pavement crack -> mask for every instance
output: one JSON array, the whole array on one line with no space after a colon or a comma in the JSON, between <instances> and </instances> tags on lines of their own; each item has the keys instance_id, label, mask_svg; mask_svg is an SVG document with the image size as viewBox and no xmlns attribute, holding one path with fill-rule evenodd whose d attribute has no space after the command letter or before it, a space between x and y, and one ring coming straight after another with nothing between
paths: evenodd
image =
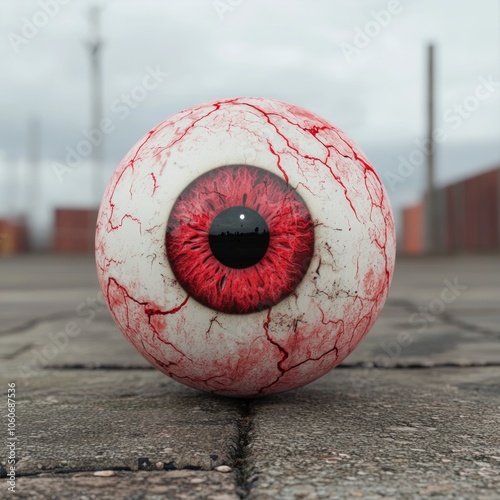
<instances>
[{"instance_id":1,"label":"pavement crack","mask_svg":"<svg viewBox=\"0 0 500 500\"><path fill-rule=\"evenodd\" d=\"M63 475L79 473L87 473L91 474L102 471L125 472L135 473L140 472L158 472L159 470L168 471L179 470L202 471L210 471L214 469L206 469L198 465L192 465L188 464L178 468L173 462L163 463L161 468L151 462L149 458L145 457L137 458L137 469L125 466L102 466L85 468L71 467L61 467L43 468L37 471L16 472L16 477L35 477L48 474L59 475ZM7 478L7 471L4 465L0 465L0 478Z\"/></svg>"},{"instance_id":2,"label":"pavement crack","mask_svg":"<svg viewBox=\"0 0 500 500\"><path fill-rule=\"evenodd\" d=\"M48 474L61 475L79 473L93 473L104 470L119 472L123 471L128 472L139 472L133 470L129 467L117 466L113 466L109 467L87 468L56 467L52 468L42 469L38 471L28 472L16 472L16 477L35 477ZM1 478L6 477L6 473L2 465L2 469L0 475Z\"/></svg>"},{"instance_id":3,"label":"pavement crack","mask_svg":"<svg viewBox=\"0 0 500 500\"><path fill-rule=\"evenodd\" d=\"M492 335L499 339L500 339L500 332L486 327L480 327L474 324L455 317L451 313L443 312L439 317L446 323L460 328L467 331L474 331L474 332L486 335Z\"/></svg>"},{"instance_id":4,"label":"pavement crack","mask_svg":"<svg viewBox=\"0 0 500 500\"><path fill-rule=\"evenodd\" d=\"M75 314L75 310L69 311L62 311L50 314L40 317L28 320L20 324L0 331L0 336L8 335L22 332L46 322L57 320L74 318Z\"/></svg>"},{"instance_id":5,"label":"pavement crack","mask_svg":"<svg viewBox=\"0 0 500 500\"><path fill-rule=\"evenodd\" d=\"M125 370L156 370L156 368L152 366L148 365L126 364L117 364L95 363L65 363L67 364L53 365L48 365L44 368L47 370L100 370L104 371Z\"/></svg>"},{"instance_id":6,"label":"pavement crack","mask_svg":"<svg viewBox=\"0 0 500 500\"><path fill-rule=\"evenodd\" d=\"M7 360L12 360L14 359L25 352L29 351L30 350L34 347L34 344L30 343L23 346L11 353L6 355L0 356L0 359Z\"/></svg>"},{"instance_id":7,"label":"pavement crack","mask_svg":"<svg viewBox=\"0 0 500 500\"><path fill-rule=\"evenodd\" d=\"M447 368L472 368L495 367L500 367L500 362L492 361L488 361L484 362L480 361L465 361L459 360L457 361L442 362L416 361L403 361L387 365L379 365L375 362L369 361L362 361L350 363L348 362L339 364L335 369L358 369L381 370L397 370L420 369Z\"/></svg>"},{"instance_id":8,"label":"pavement crack","mask_svg":"<svg viewBox=\"0 0 500 500\"><path fill-rule=\"evenodd\" d=\"M248 497L253 484L257 478L253 474L253 467L249 459L249 448L251 444L253 425L254 412L251 406L251 400L242 400L240 408L240 414L237 424L238 434L238 438L233 456L233 463L232 467L235 473L236 479L236 487L239 498L244 499Z\"/></svg>"},{"instance_id":9,"label":"pavement crack","mask_svg":"<svg viewBox=\"0 0 500 500\"><path fill-rule=\"evenodd\" d=\"M444 323L450 325L454 326L466 331L471 331L485 335L492 335L500 339L500 331L485 327L480 327L462 319L457 318L450 312L444 311L441 313L432 314L437 318ZM393 306L400 307L412 313L420 313L419 305L407 299L393 299L386 302Z\"/></svg>"}]
</instances>

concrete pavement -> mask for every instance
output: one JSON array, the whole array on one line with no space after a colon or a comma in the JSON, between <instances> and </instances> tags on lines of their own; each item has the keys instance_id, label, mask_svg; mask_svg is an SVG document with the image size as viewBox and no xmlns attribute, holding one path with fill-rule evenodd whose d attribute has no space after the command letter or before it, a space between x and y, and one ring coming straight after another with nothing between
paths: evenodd
<instances>
[{"instance_id":1,"label":"concrete pavement","mask_svg":"<svg viewBox=\"0 0 500 500\"><path fill-rule=\"evenodd\" d=\"M103 306L91 257L21 257L0 259L0 381L3 397L2 410L6 409L7 383L16 382L16 497L21 498L173 498L250 499L379 498L499 498L500 492L500 256L399 260L388 303L373 330L343 364L326 376L302 389L260 400L235 400L213 397L179 385L153 369L128 345ZM1 460L0 498L8 497L7 469L8 449ZM5 425L2 440L8 443Z\"/></svg>"}]
</instances>

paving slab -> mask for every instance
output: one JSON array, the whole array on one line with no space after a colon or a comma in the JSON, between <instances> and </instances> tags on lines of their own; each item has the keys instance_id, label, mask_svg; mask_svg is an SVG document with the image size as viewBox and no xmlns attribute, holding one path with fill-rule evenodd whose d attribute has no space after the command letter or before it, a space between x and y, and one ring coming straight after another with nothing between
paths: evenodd
<instances>
[{"instance_id":1,"label":"paving slab","mask_svg":"<svg viewBox=\"0 0 500 500\"><path fill-rule=\"evenodd\" d=\"M342 364L345 366L374 365L387 368L394 367L455 365L459 366L493 364L500 364L500 339L490 333L486 333L441 321L419 328L408 323L388 324L387 315L383 314L372 330Z\"/></svg>"},{"instance_id":2,"label":"paving slab","mask_svg":"<svg viewBox=\"0 0 500 500\"><path fill-rule=\"evenodd\" d=\"M156 371L77 371L44 371L38 376L16 384L16 430L18 454L17 474L34 474L46 471L61 471L65 472L114 468L131 470L154 469L160 463L164 469L197 468L207 470L232 462L239 437L238 425L239 409L232 400L213 397L178 384ZM8 380L0 378L0 386L6 388Z\"/></svg>"},{"instance_id":3,"label":"paving slab","mask_svg":"<svg viewBox=\"0 0 500 500\"><path fill-rule=\"evenodd\" d=\"M234 475L217 472L178 470L176 471L150 472L112 472L112 476L96 476L92 473L46 474L35 477L20 477L17 482L16 498L35 500L58 500L62 498L72 500L149 500L174 499L239 500L236 491Z\"/></svg>"},{"instance_id":4,"label":"paving slab","mask_svg":"<svg viewBox=\"0 0 500 500\"><path fill-rule=\"evenodd\" d=\"M45 318L51 319L61 316L75 316L75 310L82 302L96 294L99 290L94 260L91 255L81 256L41 255L23 255L0 258L0 335L12 329L19 331Z\"/></svg>"},{"instance_id":5,"label":"paving slab","mask_svg":"<svg viewBox=\"0 0 500 500\"><path fill-rule=\"evenodd\" d=\"M421 297L421 292L428 290L440 291L447 287L445 280L467 287L466 290L478 297L487 295L480 290L493 291L494 295L489 300L498 299L500 292L498 288L498 271L500 263L500 254L482 255L465 255L411 258L397 257L396 266L393 283L394 292L398 294L402 291L407 298ZM423 300L428 300L432 297L426 296Z\"/></svg>"},{"instance_id":6,"label":"paving slab","mask_svg":"<svg viewBox=\"0 0 500 500\"><path fill-rule=\"evenodd\" d=\"M336 370L306 388L256 401L251 404L252 423L246 457L251 499L273 499L430 498L463 498L496 499L500 496L500 368L401 370Z\"/></svg>"},{"instance_id":7,"label":"paving slab","mask_svg":"<svg viewBox=\"0 0 500 500\"><path fill-rule=\"evenodd\" d=\"M49 290L21 291L0 291L1 316L2 320L0 327L0 337L10 333L21 332L35 325L62 318L71 318L77 316L77 309L81 304L85 304L85 300L95 294L97 290L93 288L87 289L75 289L60 291Z\"/></svg>"},{"instance_id":8,"label":"paving slab","mask_svg":"<svg viewBox=\"0 0 500 500\"><path fill-rule=\"evenodd\" d=\"M90 254L86 255L44 254L23 254L12 256L0 256L0 290L5 290L10 292L22 290L37 291L79 289L94 288L97 282L97 276L94 256Z\"/></svg>"},{"instance_id":9,"label":"paving slab","mask_svg":"<svg viewBox=\"0 0 500 500\"><path fill-rule=\"evenodd\" d=\"M343 364L349 366L365 365L402 366L433 366L450 364L473 365L500 363L500 286L493 286L498 279L492 271L495 265L500 265L500 258L482 258L402 260L398 261L389 299L378 321L365 339ZM0 360L16 360L17 372L26 366L45 367L130 367L145 368L150 366L125 340L115 325L102 300L97 281L93 259L88 257L58 258L56 257L8 259L9 267L0 259L3 284L0 288ZM79 333L71 338L64 334L68 327L76 327ZM34 285L27 290L24 275L34 276ZM440 298L443 290L447 290L445 304ZM54 337L63 339L65 345L60 347ZM5 277L7 285L17 284L13 290L6 290ZM454 287L467 287L453 294ZM461 275L456 277L458 267Z\"/></svg>"},{"instance_id":10,"label":"paving slab","mask_svg":"<svg viewBox=\"0 0 500 500\"><path fill-rule=\"evenodd\" d=\"M6 370L21 377L32 376L43 368L107 368L147 368L151 365L135 351L120 332L107 311L102 311L90 322L76 315L64 319L43 322L16 334L0 336L0 360L15 361L10 368L4 363L0 369L0 374ZM459 324L452 324L439 319L430 324L412 325L410 314L404 310L387 307L372 330L344 362L344 366L375 365L386 367L397 366L434 366L450 364L465 365L500 364L500 338L492 333L487 333ZM69 326L77 328L77 335L70 337L65 334Z\"/></svg>"},{"instance_id":11,"label":"paving slab","mask_svg":"<svg viewBox=\"0 0 500 500\"><path fill-rule=\"evenodd\" d=\"M0 360L15 361L10 368L3 363L0 373L8 368L11 373L22 377L35 375L42 368L62 368L66 367L93 368L111 367L126 368L149 368L150 364L136 352L121 334L107 311L100 311L92 321L76 316L55 321L46 321L16 334L0 337ZM438 320L431 325L414 326L408 321L409 313L388 306L372 330L353 353L342 364L346 366L375 365L386 367L422 365L429 366L448 364L466 365L500 363L499 341L495 336ZM72 337L64 334L69 325L76 325L79 333Z\"/></svg>"},{"instance_id":12,"label":"paving slab","mask_svg":"<svg viewBox=\"0 0 500 500\"><path fill-rule=\"evenodd\" d=\"M500 363L499 334L495 332L495 319L492 312L490 318L486 313L474 315L456 315L451 322L448 318L434 317L429 321L424 321L416 312L410 312L390 299L374 327L358 347L342 364L349 366L364 365L395 366L434 366L450 364L465 365L491 364ZM3 363L0 371L13 370L20 376L42 368L81 367L93 368L98 367L146 368L150 366L130 345L119 331L106 308L102 305L71 312L60 319L46 319L21 331L15 330L0 336L0 360L15 360L11 368ZM465 323L463 317L471 324L476 316L478 326L489 318L491 326L491 330L480 329ZM64 333L76 327L77 334L70 336Z\"/></svg>"},{"instance_id":13,"label":"paving slab","mask_svg":"<svg viewBox=\"0 0 500 500\"><path fill-rule=\"evenodd\" d=\"M100 317L96 317L91 323L77 316L55 321L45 321L16 334L0 336L0 360L4 360L0 367L0 374L8 372L12 376L20 377L23 379L35 376L43 369L54 367L59 368L63 367L96 368L108 367L117 368L147 368L151 366L131 345L117 328L108 312L100 312Z\"/></svg>"},{"instance_id":14,"label":"paving slab","mask_svg":"<svg viewBox=\"0 0 500 500\"><path fill-rule=\"evenodd\" d=\"M290 393L261 400L244 401L216 398L184 387L150 368L122 336L101 300L92 257L25 256L0 260L0 385L17 382L19 454L17 495L26 498L66 498L164 498L246 498L485 498L499 498L500 292L498 274L499 256L399 260L388 302L374 328L343 365L315 383ZM234 469L225 475L213 470L226 463ZM113 476L93 476L95 471L114 469ZM1 474L5 475L5 460L0 456Z\"/></svg>"}]
</instances>

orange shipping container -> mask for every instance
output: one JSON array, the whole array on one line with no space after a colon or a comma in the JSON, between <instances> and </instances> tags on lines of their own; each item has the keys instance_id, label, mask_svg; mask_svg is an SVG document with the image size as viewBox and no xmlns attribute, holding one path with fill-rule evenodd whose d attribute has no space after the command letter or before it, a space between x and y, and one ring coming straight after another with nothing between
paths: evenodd
<instances>
[{"instance_id":1,"label":"orange shipping container","mask_svg":"<svg viewBox=\"0 0 500 500\"><path fill-rule=\"evenodd\" d=\"M403 209L403 240L402 249L404 254L411 255L415 255L423 253L424 249L424 206L422 202L417 205Z\"/></svg>"},{"instance_id":2,"label":"orange shipping container","mask_svg":"<svg viewBox=\"0 0 500 500\"><path fill-rule=\"evenodd\" d=\"M24 219L0 219L0 255L8 255L26 251L27 241L27 234L26 225Z\"/></svg>"}]
</instances>

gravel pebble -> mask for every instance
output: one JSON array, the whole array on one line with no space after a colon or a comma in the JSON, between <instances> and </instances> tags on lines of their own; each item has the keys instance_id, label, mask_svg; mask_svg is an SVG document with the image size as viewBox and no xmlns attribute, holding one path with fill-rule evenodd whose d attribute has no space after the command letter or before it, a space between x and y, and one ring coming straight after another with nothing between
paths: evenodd
<instances>
[{"instance_id":1,"label":"gravel pebble","mask_svg":"<svg viewBox=\"0 0 500 500\"><path fill-rule=\"evenodd\" d=\"M224 473L228 473L232 471L232 468L226 465L216 466L215 469L216 471Z\"/></svg>"},{"instance_id":2,"label":"gravel pebble","mask_svg":"<svg viewBox=\"0 0 500 500\"><path fill-rule=\"evenodd\" d=\"M94 472L93 476L103 477L107 477L114 476L115 474L115 472L111 470L105 470L101 471L98 471Z\"/></svg>"}]
</instances>

